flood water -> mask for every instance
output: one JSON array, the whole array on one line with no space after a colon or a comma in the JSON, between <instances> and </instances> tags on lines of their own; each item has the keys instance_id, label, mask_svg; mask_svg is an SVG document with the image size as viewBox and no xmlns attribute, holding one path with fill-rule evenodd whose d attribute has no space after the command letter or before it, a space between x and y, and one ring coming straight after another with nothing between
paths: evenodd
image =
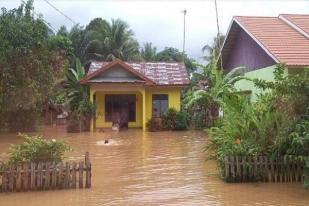
<instances>
[{"instance_id":1,"label":"flood water","mask_svg":"<svg viewBox=\"0 0 309 206\"><path fill-rule=\"evenodd\" d=\"M92 180L92 188L88 189L64 190L35 192L5 193L0 194L0 205L7 206L76 206L85 205L89 206L116 205L134 206L143 205L232 205L272 205L276 206L287 205L309 205L309 193L304 190L302 184L294 183L264 183L228 184L219 179L215 163L211 161L205 161L205 154L204 149L207 142L207 137L205 133L200 131L168 132L145 133L140 130L132 130L117 132L109 131L93 133L67 134L63 127L47 127L38 133L50 138L61 138L71 145L73 151L66 154L66 160L82 159L85 152L89 151L93 169ZM15 134L0 134L0 160L6 158L9 145L22 142ZM105 139L110 139L108 145L103 144Z\"/></svg>"}]
</instances>

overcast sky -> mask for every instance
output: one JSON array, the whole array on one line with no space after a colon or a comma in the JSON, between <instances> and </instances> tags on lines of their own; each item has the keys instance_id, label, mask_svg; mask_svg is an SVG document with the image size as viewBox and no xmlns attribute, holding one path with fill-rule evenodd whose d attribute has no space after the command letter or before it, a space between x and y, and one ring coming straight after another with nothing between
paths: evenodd
<instances>
[{"instance_id":1,"label":"overcast sky","mask_svg":"<svg viewBox=\"0 0 309 206\"><path fill-rule=\"evenodd\" d=\"M211 43L217 31L215 13L214 0L159 0L155 1L147 0L107 0L103 1L95 0L90 1L82 0L47 0L52 4L76 22L82 25L88 24L90 20L96 17L100 17L108 20L118 18L125 20L130 25L134 32L137 39L141 45L146 42L151 42L160 50L167 46L175 47L182 51L183 29L183 17L182 10L187 9L186 44L186 51L190 57L197 59L202 55L201 49L203 45ZM233 16L238 15L263 16L278 16L279 13L309 14L309 0L242 0L217 0L218 7L220 31L225 34ZM57 29L63 24L69 28L75 25L49 5L43 0L35 0L34 6L37 13L43 14L45 20ZM9 9L17 7L21 2L17 0L0 0L0 7L5 7Z\"/></svg>"}]
</instances>

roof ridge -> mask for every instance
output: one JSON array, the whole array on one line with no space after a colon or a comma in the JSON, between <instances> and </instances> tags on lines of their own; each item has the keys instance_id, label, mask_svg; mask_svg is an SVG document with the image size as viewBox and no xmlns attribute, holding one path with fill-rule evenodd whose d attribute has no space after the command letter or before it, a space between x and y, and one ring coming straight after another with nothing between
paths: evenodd
<instances>
[{"instance_id":1,"label":"roof ridge","mask_svg":"<svg viewBox=\"0 0 309 206\"><path fill-rule=\"evenodd\" d=\"M237 16L233 16L233 18L241 17L250 18L278 18L278 16L249 16L235 15Z\"/></svg>"},{"instance_id":2,"label":"roof ridge","mask_svg":"<svg viewBox=\"0 0 309 206\"><path fill-rule=\"evenodd\" d=\"M309 38L309 33L308 33L296 23L291 19L288 18L288 16L280 15L278 18L283 22L286 24L298 33L303 36L307 38L308 40Z\"/></svg>"}]
</instances>

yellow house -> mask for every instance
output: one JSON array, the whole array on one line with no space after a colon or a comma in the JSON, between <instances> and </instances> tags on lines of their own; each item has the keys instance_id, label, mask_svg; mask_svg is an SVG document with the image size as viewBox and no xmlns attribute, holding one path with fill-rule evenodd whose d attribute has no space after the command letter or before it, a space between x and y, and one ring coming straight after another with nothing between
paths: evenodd
<instances>
[{"instance_id":1,"label":"yellow house","mask_svg":"<svg viewBox=\"0 0 309 206\"><path fill-rule=\"evenodd\" d=\"M98 128L110 128L115 124L122 124L119 126L126 126L130 128L142 128L146 130L146 122L153 117L159 117L166 112L168 108L174 108L180 111L180 101L182 89L189 84L189 78L185 67L183 63L177 63L157 62L155 63L145 62L134 63L115 60L111 62L92 62L86 77L79 82L90 86L90 100L96 104L96 114L95 118L92 122L91 130Z\"/></svg>"}]
</instances>

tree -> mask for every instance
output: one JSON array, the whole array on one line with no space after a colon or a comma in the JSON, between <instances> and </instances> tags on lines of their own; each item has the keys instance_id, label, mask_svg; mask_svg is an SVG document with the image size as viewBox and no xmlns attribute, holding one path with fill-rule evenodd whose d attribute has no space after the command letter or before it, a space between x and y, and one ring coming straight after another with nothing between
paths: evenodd
<instances>
[{"instance_id":1,"label":"tree","mask_svg":"<svg viewBox=\"0 0 309 206\"><path fill-rule=\"evenodd\" d=\"M33 1L29 1L21 4L19 8L8 11L3 7L0 16L0 95L0 110L1 118L11 131L16 131L34 130L37 120L39 114L47 100L49 99L54 82L62 75L66 64L66 59L58 50L54 50L50 43L50 30L44 22L42 18L34 18L33 11Z\"/></svg>"},{"instance_id":2,"label":"tree","mask_svg":"<svg viewBox=\"0 0 309 206\"><path fill-rule=\"evenodd\" d=\"M194 62L194 60L189 58L186 54L184 54L177 49L175 48L170 47L166 47L166 48L157 54L157 61L180 62L184 62L186 66L188 73L191 73L195 71L196 69Z\"/></svg>"},{"instance_id":3,"label":"tree","mask_svg":"<svg viewBox=\"0 0 309 206\"><path fill-rule=\"evenodd\" d=\"M89 87L80 84L80 80L86 76L86 72L79 59L75 58L75 67L69 69L66 75L67 81L65 87L67 92L68 98L68 102L70 106L71 112L70 116L70 120L68 124L68 132L74 131L78 131L89 130L90 126L90 118L94 115L95 111L95 107L89 100L90 91L89 93Z\"/></svg>"},{"instance_id":4,"label":"tree","mask_svg":"<svg viewBox=\"0 0 309 206\"><path fill-rule=\"evenodd\" d=\"M142 47L141 54L142 58L146 61L156 61L157 55L157 48L152 46L152 43L148 42L146 44L145 42L143 49Z\"/></svg>"},{"instance_id":5,"label":"tree","mask_svg":"<svg viewBox=\"0 0 309 206\"><path fill-rule=\"evenodd\" d=\"M213 54L213 58L211 59L210 63L205 66L203 65L197 65L203 69L203 74L197 78L200 80L187 93L185 100L187 109L191 109L194 107L205 108L209 110L210 114L209 116L211 125L213 125L216 117L218 116L219 108L224 106L226 98L230 97L236 90L234 84L238 81L246 78L242 74L242 68L240 67L234 69L226 75L223 70L217 68L217 65Z\"/></svg>"},{"instance_id":6,"label":"tree","mask_svg":"<svg viewBox=\"0 0 309 206\"><path fill-rule=\"evenodd\" d=\"M218 56L222 45L224 41L225 37L223 34L220 34L213 39L213 43L210 45L206 44L208 45L203 46L202 51L202 52L206 54L202 57L202 58L207 61L210 61L213 57L216 61L218 58ZM218 37L219 35L219 39Z\"/></svg>"},{"instance_id":7,"label":"tree","mask_svg":"<svg viewBox=\"0 0 309 206\"><path fill-rule=\"evenodd\" d=\"M110 23L104 20L96 18L97 19L92 20L86 28L85 36L90 37L86 39L87 42L85 50L85 55L87 60L93 59L106 60L110 61L116 58L118 58L126 61L135 59L139 54L139 45L137 41L133 37L133 31L129 27L127 23L119 19L114 20Z\"/></svg>"}]
</instances>

